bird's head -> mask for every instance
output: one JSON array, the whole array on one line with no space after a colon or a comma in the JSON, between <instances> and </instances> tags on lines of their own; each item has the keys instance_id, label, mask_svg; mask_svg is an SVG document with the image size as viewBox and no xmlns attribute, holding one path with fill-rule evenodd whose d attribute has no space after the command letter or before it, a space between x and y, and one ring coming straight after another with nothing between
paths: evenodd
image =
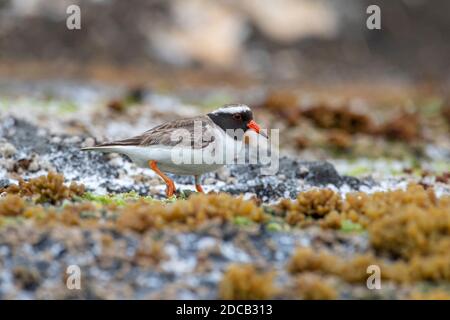
<instances>
[{"instance_id":1,"label":"bird's head","mask_svg":"<svg viewBox=\"0 0 450 320\"><path fill-rule=\"evenodd\" d=\"M228 104L208 114L208 115L214 123L227 132L227 130L237 130L241 129L244 133L250 130L254 131L259 134L267 138L267 135L263 132L262 132L260 127L253 119L253 114L251 110L247 105L241 104Z\"/></svg>"}]
</instances>

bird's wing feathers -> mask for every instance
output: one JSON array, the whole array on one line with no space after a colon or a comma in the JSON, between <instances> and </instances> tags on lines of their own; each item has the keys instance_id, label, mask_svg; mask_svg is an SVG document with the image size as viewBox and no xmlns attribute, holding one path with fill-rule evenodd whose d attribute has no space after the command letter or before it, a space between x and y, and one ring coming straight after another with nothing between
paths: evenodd
<instances>
[{"instance_id":1,"label":"bird's wing feathers","mask_svg":"<svg viewBox=\"0 0 450 320\"><path fill-rule=\"evenodd\" d=\"M156 145L177 146L177 145L189 147L196 149L204 148L215 139L214 134L214 123L207 117L194 117L196 118L182 119L165 123L151 129L141 135L126 139L101 144L97 147L116 146L149 146Z\"/></svg>"}]
</instances>

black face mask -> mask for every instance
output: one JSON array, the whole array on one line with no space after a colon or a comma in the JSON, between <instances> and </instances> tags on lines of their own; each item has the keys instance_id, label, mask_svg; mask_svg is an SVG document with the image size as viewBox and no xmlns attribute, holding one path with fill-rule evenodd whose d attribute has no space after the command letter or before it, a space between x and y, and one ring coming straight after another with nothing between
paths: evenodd
<instances>
[{"instance_id":1,"label":"black face mask","mask_svg":"<svg viewBox=\"0 0 450 320\"><path fill-rule=\"evenodd\" d=\"M237 114L227 113L209 113L208 115L214 123L220 127L223 131L232 130L236 130L240 131L245 132L249 129L248 124L253 118L252 111L245 111Z\"/></svg>"}]
</instances>

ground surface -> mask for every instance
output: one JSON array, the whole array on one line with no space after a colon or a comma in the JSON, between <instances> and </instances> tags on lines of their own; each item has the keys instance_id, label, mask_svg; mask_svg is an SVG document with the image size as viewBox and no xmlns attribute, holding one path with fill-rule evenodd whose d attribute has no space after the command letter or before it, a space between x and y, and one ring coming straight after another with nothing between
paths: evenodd
<instances>
[{"instance_id":1,"label":"ground surface","mask_svg":"<svg viewBox=\"0 0 450 320\"><path fill-rule=\"evenodd\" d=\"M431 293L443 297L448 290L450 258L444 252L450 236L448 197L450 193L448 125L440 114L445 112L445 101L439 97L418 97L414 103L414 119L393 110L392 105L398 105L401 98L374 103L370 98L357 98L348 109L332 103L306 103L302 100L323 101L323 93L314 92L298 97L296 92L260 92L254 89L230 90L220 94L210 93L193 98L190 89L174 95L141 88L128 89L96 84L82 85L71 82L30 83L3 81L0 99L0 187L4 191L0 206L0 298L12 299L33 298L269 298L409 298ZM174 177L180 191L179 198L165 201L163 184L150 170L138 168L122 156L80 152L80 148L102 141L138 134L165 120L202 113L218 104L250 96L258 119L266 126L281 128L279 172L275 175L260 175L260 165L234 165L203 177L206 192L225 192L234 196L217 200L214 195L191 198L193 177ZM396 212L412 212L403 223L397 219L382 225L383 229L408 223L424 214L434 223L427 229L421 225L413 225L422 240L415 243L415 233L392 227L393 236L380 233L376 220L392 214L390 199L370 198L382 217L374 216L372 207L358 211L354 205L337 199L359 192L364 195L405 189L411 182L425 189L411 193L427 203L397 193L404 203ZM351 279L343 261L341 269L332 269L326 261L337 257L348 259L348 267L360 273L372 261L394 264L412 276L407 281L398 276L399 272L390 271L382 290L367 290L364 276ZM66 186L72 182L85 185L86 193L74 195L64 194L56 200L34 197L43 193L57 194L62 187L55 181L26 193L19 192L20 199L12 199L11 187L21 178L27 180L46 175L52 171L64 174ZM67 265L79 265L82 272L82 290L68 290L65 282ZM295 251L300 247L328 253L334 258L320 257ZM315 108L330 119L327 123L319 122L311 110ZM393 242L398 250L377 245L379 239ZM319 191L297 201L297 194L315 189ZM358 115L368 109L372 111L369 123ZM423 249L423 244L433 241L437 251ZM295 205L278 205L283 198L291 199ZM303 261L314 261L300 267L296 255ZM239 194L247 200L234 204ZM320 192L325 189L333 191L332 196ZM399 257L406 247L409 255ZM151 220L152 214L162 220ZM352 259L362 259L360 265ZM423 262L429 258L436 262Z\"/></svg>"}]
</instances>

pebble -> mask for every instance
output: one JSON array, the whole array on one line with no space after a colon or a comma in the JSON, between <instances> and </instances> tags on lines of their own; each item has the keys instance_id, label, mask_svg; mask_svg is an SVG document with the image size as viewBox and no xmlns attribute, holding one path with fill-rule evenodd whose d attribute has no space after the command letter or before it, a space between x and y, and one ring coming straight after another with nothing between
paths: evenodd
<instances>
[{"instance_id":1,"label":"pebble","mask_svg":"<svg viewBox=\"0 0 450 320\"><path fill-rule=\"evenodd\" d=\"M120 157L115 157L108 161L109 165L110 164L114 167L119 168L117 167L122 167L123 165L123 159Z\"/></svg>"},{"instance_id":2,"label":"pebble","mask_svg":"<svg viewBox=\"0 0 450 320\"><path fill-rule=\"evenodd\" d=\"M6 159L7 160L3 161L3 164L2 165L6 170L10 172L14 170L15 165L16 161L13 159Z\"/></svg>"},{"instance_id":3,"label":"pebble","mask_svg":"<svg viewBox=\"0 0 450 320\"><path fill-rule=\"evenodd\" d=\"M226 180L227 184L235 184L239 181L234 177L231 177L231 176Z\"/></svg>"},{"instance_id":4,"label":"pebble","mask_svg":"<svg viewBox=\"0 0 450 320\"><path fill-rule=\"evenodd\" d=\"M31 172L37 172L40 168L39 160L39 156L38 155L34 155L31 162L28 167L28 170Z\"/></svg>"},{"instance_id":5,"label":"pebble","mask_svg":"<svg viewBox=\"0 0 450 320\"><path fill-rule=\"evenodd\" d=\"M75 136L67 138L63 141L68 144L72 144L79 143L81 140L81 138L77 136Z\"/></svg>"},{"instance_id":6,"label":"pebble","mask_svg":"<svg viewBox=\"0 0 450 320\"><path fill-rule=\"evenodd\" d=\"M60 144L62 140L60 137L56 136L55 136L51 138L51 142L55 144Z\"/></svg>"},{"instance_id":7,"label":"pebble","mask_svg":"<svg viewBox=\"0 0 450 320\"><path fill-rule=\"evenodd\" d=\"M95 140L93 138L89 137L85 139L81 146L84 148L89 147L93 147L95 144Z\"/></svg>"},{"instance_id":8,"label":"pebble","mask_svg":"<svg viewBox=\"0 0 450 320\"><path fill-rule=\"evenodd\" d=\"M11 157L17 153L17 150L13 144L6 142L0 144L0 153L3 157L7 158Z\"/></svg>"},{"instance_id":9,"label":"pebble","mask_svg":"<svg viewBox=\"0 0 450 320\"><path fill-rule=\"evenodd\" d=\"M217 176L220 180L225 181L230 177L230 172L229 168L225 167L223 167L217 171Z\"/></svg>"},{"instance_id":10,"label":"pebble","mask_svg":"<svg viewBox=\"0 0 450 320\"><path fill-rule=\"evenodd\" d=\"M305 166L301 165L303 166L300 166L299 170L298 170L300 177L304 177L309 173L309 169Z\"/></svg>"}]
</instances>

